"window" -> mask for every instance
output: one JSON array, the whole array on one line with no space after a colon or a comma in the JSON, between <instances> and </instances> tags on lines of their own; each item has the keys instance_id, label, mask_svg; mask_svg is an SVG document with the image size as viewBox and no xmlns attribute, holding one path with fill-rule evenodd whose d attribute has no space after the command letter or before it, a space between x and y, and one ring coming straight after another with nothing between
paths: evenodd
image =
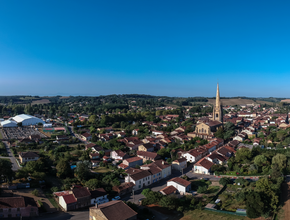
<instances>
[{"instance_id":1,"label":"window","mask_svg":"<svg viewBox=\"0 0 290 220\"><path fill-rule=\"evenodd\" d=\"M0 209L0 212L3 212L3 209Z\"/></svg>"},{"instance_id":2,"label":"window","mask_svg":"<svg viewBox=\"0 0 290 220\"><path fill-rule=\"evenodd\" d=\"M155 178L155 175L152 176Z\"/></svg>"},{"instance_id":3,"label":"window","mask_svg":"<svg viewBox=\"0 0 290 220\"><path fill-rule=\"evenodd\" d=\"M11 208L9 208L8 211L11 212Z\"/></svg>"},{"instance_id":4,"label":"window","mask_svg":"<svg viewBox=\"0 0 290 220\"><path fill-rule=\"evenodd\" d=\"M20 211L20 208L17 208L17 211Z\"/></svg>"},{"instance_id":5,"label":"window","mask_svg":"<svg viewBox=\"0 0 290 220\"><path fill-rule=\"evenodd\" d=\"M139 188L141 188L141 185L139 185Z\"/></svg>"}]
</instances>

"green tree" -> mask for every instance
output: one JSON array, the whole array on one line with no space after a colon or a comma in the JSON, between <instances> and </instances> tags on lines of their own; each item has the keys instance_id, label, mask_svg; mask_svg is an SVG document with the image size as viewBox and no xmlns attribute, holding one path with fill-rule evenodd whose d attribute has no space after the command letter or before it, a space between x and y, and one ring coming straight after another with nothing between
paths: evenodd
<instances>
[{"instance_id":1,"label":"green tree","mask_svg":"<svg viewBox=\"0 0 290 220\"><path fill-rule=\"evenodd\" d=\"M87 180L89 178L90 172L89 168L87 164L83 162L78 162L75 170L75 173L78 178L83 181L83 180Z\"/></svg>"},{"instance_id":2,"label":"green tree","mask_svg":"<svg viewBox=\"0 0 290 220\"><path fill-rule=\"evenodd\" d=\"M231 183L231 179L226 177L222 177L219 181L220 184L224 186L230 183Z\"/></svg>"},{"instance_id":3,"label":"green tree","mask_svg":"<svg viewBox=\"0 0 290 220\"><path fill-rule=\"evenodd\" d=\"M264 203L262 201L261 197L258 192L256 192L252 191L248 193L246 197L246 203L247 217L252 218L256 218L260 217L263 212L264 207Z\"/></svg>"},{"instance_id":4,"label":"green tree","mask_svg":"<svg viewBox=\"0 0 290 220\"><path fill-rule=\"evenodd\" d=\"M267 158L263 155L257 155L254 159L254 163L258 166L262 166L267 162Z\"/></svg>"},{"instance_id":5,"label":"green tree","mask_svg":"<svg viewBox=\"0 0 290 220\"><path fill-rule=\"evenodd\" d=\"M68 162L68 161L61 159L58 163L56 167L57 172L57 176L61 178L64 178L70 176L71 172L71 168Z\"/></svg>"},{"instance_id":6,"label":"green tree","mask_svg":"<svg viewBox=\"0 0 290 220\"><path fill-rule=\"evenodd\" d=\"M85 186L89 188L90 190L94 190L100 187L100 182L96 179L92 179L88 180L85 184Z\"/></svg>"},{"instance_id":7,"label":"green tree","mask_svg":"<svg viewBox=\"0 0 290 220\"><path fill-rule=\"evenodd\" d=\"M2 159L0 159L0 179L2 176L2 181L3 179L9 182L11 182L11 181L15 174L12 170L12 163L10 161Z\"/></svg>"},{"instance_id":8,"label":"green tree","mask_svg":"<svg viewBox=\"0 0 290 220\"><path fill-rule=\"evenodd\" d=\"M241 162L247 160L251 160L252 156L252 152L247 148L243 148L239 149L236 153L235 159L237 162Z\"/></svg>"},{"instance_id":9,"label":"green tree","mask_svg":"<svg viewBox=\"0 0 290 220\"><path fill-rule=\"evenodd\" d=\"M287 157L285 155L281 154L279 154L275 155L272 159L272 164L277 164L280 169L281 170L285 168L286 167Z\"/></svg>"},{"instance_id":10,"label":"green tree","mask_svg":"<svg viewBox=\"0 0 290 220\"><path fill-rule=\"evenodd\" d=\"M90 123L95 123L97 118L96 115L91 115L88 120Z\"/></svg>"},{"instance_id":11,"label":"green tree","mask_svg":"<svg viewBox=\"0 0 290 220\"><path fill-rule=\"evenodd\" d=\"M36 189L31 192L34 196L38 197L39 195L39 190Z\"/></svg>"},{"instance_id":12,"label":"green tree","mask_svg":"<svg viewBox=\"0 0 290 220\"><path fill-rule=\"evenodd\" d=\"M163 196L159 202L159 205L162 207L168 208L170 210L175 209L176 205L176 198L172 196Z\"/></svg>"},{"instance_id":13,"label":"green tree","mask_svg":"<svg viewBox=\"0 0 290 220\"><path fill-rule=\"evenodd\" d=\"M149 188L145 189L143 189L141 193L143 195L146 197L148 196L149 192L151 192L151 189Z\"/></svg>"}]
</instances>

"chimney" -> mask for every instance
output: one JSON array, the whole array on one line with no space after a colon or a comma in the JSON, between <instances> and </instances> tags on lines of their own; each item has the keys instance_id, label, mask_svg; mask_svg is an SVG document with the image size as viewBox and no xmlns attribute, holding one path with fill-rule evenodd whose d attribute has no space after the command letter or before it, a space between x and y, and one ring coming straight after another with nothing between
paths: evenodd
<instances>
[{"instance_id":1,"label":"chimney","mask_svg":"<svg viewBox=\"0 0 290 220\"><path fill-rule=\"evenodd\" d=\"M163 166L164 165L164 161L162 161Z\"/></svg>"},{"instance_id":2,"label":"chimney","mask_svg":"<svg viewBox=\"0 0 290 220\"><path fill-rule=\"evenodd\" d=\"M98 203L97 204L96 202L95 207L98 208Z\"/></svg>"}]
</instances>

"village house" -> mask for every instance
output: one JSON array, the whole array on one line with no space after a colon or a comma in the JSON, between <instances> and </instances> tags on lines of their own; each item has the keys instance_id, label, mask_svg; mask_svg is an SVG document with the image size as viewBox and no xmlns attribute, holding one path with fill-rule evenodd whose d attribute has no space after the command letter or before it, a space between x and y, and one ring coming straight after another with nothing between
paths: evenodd
<instances>
[{"instance_id":1,"label":"village house","mask_svg":"<svg viewBox=\"0 0 290 220\"><path fill-rule=\"evenodd\" d=\"M177 191L177 189L172 185L168 185L170 186L167 186L159 191L160 193L166 196L169 195L175 194Z\"/></svg>"},{"instance_id":2,"label":"village house","mask_svg":"<svg viewBox=\"0 0 290 220\"><path fill-rule=\"evenodd\" d=\"M226 146L226 145L222 147L215 151L217 153L223 156L228 158L234 155L236 151L232 148L228 146Z\"/></svg>"},{"instance_id":3,"label":"village house","mask_svg":"<svg viewBox=\"0 0 290 220\"><path fill-rule=\"evenodd\" d=\"M167 181L167 186L171 186L175 187L177 191L181 194L185 194L185 193L190 191L191 189L191 182L188 181L179 177L176 177L172 179Z\"/></svg>"},{"instance_id":4,"label":"village house","mask_svg":"<svg viewBox=\"0 0 290 220\"><path fill-rule=\"evenodd\" d=\"M91 134L87 133L84 133L80 135L81 139L85 141L90 141L92 138Z\"/></svg>"},{"instance_id":5,"label":"village house","mask_svg":"<svg viewBox=\"0 0 290 220\"><path fill-rule=\"evenodd\" d=\"M74 210L81 208L86 207L91 205L91 194L87 187L83 187L81 188L75 188L72 190L65 194L64 195L55 193L55 195L58 195L58 201L63 210L67 211Z\"/></svg>"},{"instance_id":6,"label":"village house","mask_svg":"<svg viewBox=\"0 0 290 220\"><path fill-rule=\"evenodd\" d=\"M116 201L111 201L104 204L93 207L90 208L89 213L89 219L92 220L137 220L137 213L122 201L118 200L114 200Z\"/></svg>"},{"instance_id":7,"label":"village house","mask_svg":"<svg viewBox=\"0 0 290 220\"><path fill-rule=\"evenodd\" d=\"M39 155L38 154L34 152L29 151L27 152L19 152L19 155L20 163L25 163L31 161L35 161L39 159Z\"/></svg>"},{"instance_id":8,"label":"village house","mask_svg":"<svg viewBox=\"0 0 290 220\"><path fill-rule=\"evenodd\" d=\"M141 166L143 163L143 159L139 157L134 157L126 159L122 162L122 163L118 165L118 168L124 169L128 169L132 167L132 168L137 166Z\"/></svg>"},{"instance_id":9,"label":"village house","mask_svg":"<svg viewBox=\"0 0 290 220\"><path fill-rule=\"evenodd\" d=\"M110 201L109 200L107 197L107 192L102 188L98 188L98 189L91 191L90 190L91 196L91 205L94 205L99 204L97 205L103 204Z\"/></svg>"},{"instance_id":10,"label":"village house","mask_svg":"<svg viewBox=\"0 0 290 220\"><path fill-rule=\"evenodd\" d=\"M187 168L187 162L186 158L182 158L184 157L180 158L172 162L172 169L178 170L181 171L186 168Z\"/></svg>"},{"instance_id":11,"label":"village house","mask_svg":"<svg viewBox=\"0 0 290 220\"><path fill-rule=\"evenodd\" d=\"M123 160L129 157L127 154L120 150L115 150L117 151L111 151L110 155L111 159L119 160Z\"/></svg>"},{"instance_id":12,"label":"village house","mask_svg":"<svg viewBox=\"0 0 290 220\"><path fill-rule=\"evenodd\" d=\"M200 160L195 164L193 169L194 173L206 174L210 174L211 172L211 168L214 164L214 163L205 158L203 158Z\"/></svg>"},{"instance_id":13,"label":"village house","mask_svg":"<svg viewBox=\"0 0 290 220\"><path fill-rule=\"evenodd\" d=\"M34 199L26 197L1 197L0 200L0 218L19 218L17 219L24 217L31 218L35 217L39 215L38 210L38 208L34 200Z\"/></svg>"},{"instance_id":14,"label":"village house","mask_svg":"<svg viewBox=\"0 0 290 220\"><path fill-rule=\"evenodd\" d=\"M160 179L166 178L166 177L170 176L172 172L172 168L171 164L168 163L162 160L156 160L155 162L141 166L141 169L148 170L150 170L152 166L153 167L158 167L159 170L161 170L161 175L162 176L158 175L154 177L153 176L153 180L155 178L159 180ZM159 178L160 177L162 178Z\"/></svg>"},{"instance_id":15,"label":"village house","mask_svg":"<svg viewBox=\"0 0 290 220\"><path fill-rule=\"evenodd\" d=\"M119 196L121 196L131 193L133 189L134 185L134 183L130 182L128 183L122 183L118 186L113 186L112 190L118 193Z\"/></svg>"},{"instance_id":16,"label":"village house","mask_svg":"<svg viewBox=\"0 0 290 220\"><path fill-rule=\"evenodd\" d=\"M138 151L144 151L153 152L154 150L154 146L150 143L145 143L147 144L143 144L139 146L138 147Z\"/></svg>"},{"instance_id":17,"label":"village house","mask_svg":"<svg viewBox=\"0 0 290 220\"><path fill-rule=\"evenodd\" d=\"M90 153L89 157L91 157L89 158L93 160L100 159L99 154L100 153L95 152L97 153Z\"/></svg>"},{"instance_id":18,"label":"village house","mask_svg":"<svg viewBox=\"0 0 290 220\"><path fill-rule=\"evenodd\" d=\"M187 161L188 162L193 163L199 160L207 154L207 150L202 148L195 148L197 149L192 149L188 151L183 153L182 155Z\"/></svg>"},{"instance_id":19,"label":"village house","mask_svg":"<svg viewBox=\"0 0 290 220\"><path fill-rule=\"evenodd\" d=\"M146 160L153 161L153 162L160 158L160 157L157 153L144 151L143 151L137 151L137 156L143 159L143 163L144 162L148 161Z\"/></svg>"},{"instance_id":20,"label":"village house","mask_svg":"<svg viewBox=\"0 0 290 220\"><path fill-rule=\"evenodd\" d=\"M151 173L147 170L135 169L131 168L126 171L126 173L129 175L125 177L125 182L131 182L135 184L136 185L132 188L135 190L138 190L144 188L145 186L149 186L151 183Z\"/></svg>"},{"instance_id":21,"label":"village house","mask_svg":"<svg viewBox=\"0 0 290 220\"><path fill-rule=\"evenodd\" d=\"M227 158L217 153L213 152L213 153L207 156L206 155L206 159L215 164L223 165L225 162L226 164Z\"/></svg>"}]
</instances>

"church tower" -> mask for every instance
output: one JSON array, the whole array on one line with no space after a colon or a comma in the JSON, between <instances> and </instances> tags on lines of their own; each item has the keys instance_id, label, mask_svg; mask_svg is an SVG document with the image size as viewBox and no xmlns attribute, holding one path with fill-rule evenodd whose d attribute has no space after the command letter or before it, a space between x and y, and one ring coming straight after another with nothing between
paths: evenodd
<instances>
[{"instance_id":1,"label":"church tower","mask_svg":"<svg viewBox=\"0 0 290 220\"><path fill-rule=\"evenodd\" d=\"M223 117L222 114L222 106L220 100L219 85L218 83L217 85L216 101L216 105L213 108L213 115L212 119L216 121L222 122Z\"/></svg>"}]
</instances>

